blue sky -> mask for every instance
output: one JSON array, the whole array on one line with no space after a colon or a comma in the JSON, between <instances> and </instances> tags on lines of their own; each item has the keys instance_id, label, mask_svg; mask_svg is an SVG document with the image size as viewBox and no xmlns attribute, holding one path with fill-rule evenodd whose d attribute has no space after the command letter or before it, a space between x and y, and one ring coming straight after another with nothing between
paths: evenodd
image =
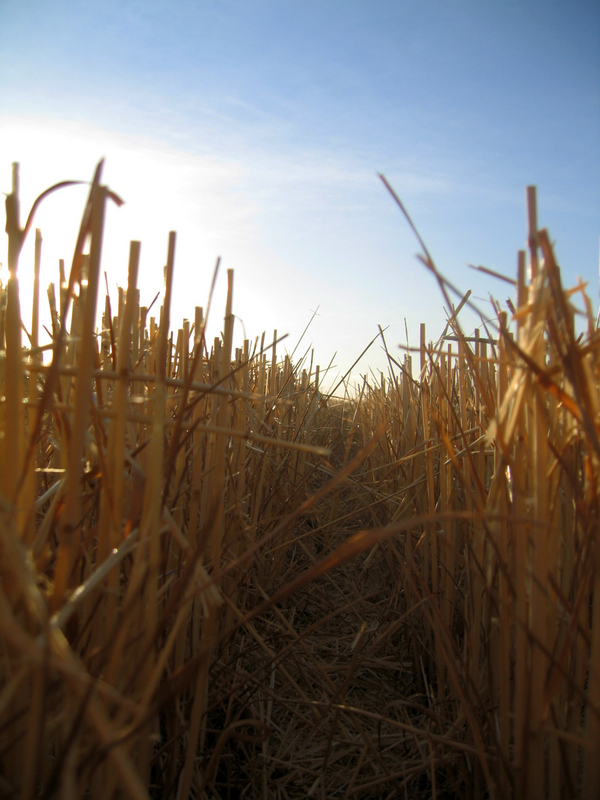
<instances>
[{"instance_id":1,"label":"blue sky","mask_svg":"<svg viewBox=\"0 0 600 800\"><path fill-rule=\"evenodd\" d=\"M475 274L465 265L473 262L514 276L517 250L525 245L525 186L538 185L540 225L548 227L568 285L583 277L597 309L600 220L600 4L588 0L565 2L458 0L422 2L285 2L145 2L5 1L0 5L0 146L4 191L10 188L10 161L21 161L23 206L51 182L69 177L88 178L99 156L107 156L105 180L128 201L124 209L110 212L104 265L112 285L123 276L129 237L142 239L142 299L150 300L159 287L169 228L178 229L174 323L205 302L216 256L235 271L234 307L250 338L277 327L290 352L317 305L321 309L306 338L323 367L337 351L336 365L344 371L383 325L392 354L405 339L405 318L412 343L417 344L419 322L426 322L431 339L444 327L443 301L433 280L416 261L417 244L375 173L383 171L403 200L443 274L484 301L490 293L504 301L511 288ZM84 192L73 189L49 201L38 221L44 236L44 274L53 280L58 255L68 258ZM377 344L357 369L361 373L385 365ZM20 273L25 291L29 266L25 252ZM224 303L220 294L213 312L217 327Z\"/></svg>"}]
</instances>

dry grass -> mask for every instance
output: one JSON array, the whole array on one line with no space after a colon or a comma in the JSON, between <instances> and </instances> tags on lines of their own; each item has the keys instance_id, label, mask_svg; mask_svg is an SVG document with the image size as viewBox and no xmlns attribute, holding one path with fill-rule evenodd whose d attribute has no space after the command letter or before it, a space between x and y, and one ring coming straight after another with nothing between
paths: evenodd
<instances>
[{"instance_id":1,"label":"dry grass","mask_svg":"<svg viewBox=\"0 0 600 800\"><path fill-rule=\"evenodd\" d=\"M0 580L0 796L27 798L404 798L597 798L600 794L600 747L599 336L584 292L588 330L576 338L571 293L564 291L546 231L537 229L534 192L529 192L530 279L526 279L526 253L519 253L514 336L500 307L497 328L466 338L459 327L460 303L439 342L428 346L423 328L417 366L389 357L389 373L339 397L321 395L318 368L279 355L276 337L232 350L232 272L222 336L207 344L203 309L171 336L169 311L176 236L169 239L164 300L158 322L140 304L136 287L139 245L131 243L129 285L114 311L107 302L100 336L94 332L105 205L119 199L101 184L101 164L92 184L68 281L48 297L53 314L52 359L44 365L39 346L39 279L28 348L22 348L17 268L23 234L19 224L17 172L7 201L10 279L2 290ZM437 275L449 309L448 288L423 245L423 263Z\"/></svg>"}]
</instances>

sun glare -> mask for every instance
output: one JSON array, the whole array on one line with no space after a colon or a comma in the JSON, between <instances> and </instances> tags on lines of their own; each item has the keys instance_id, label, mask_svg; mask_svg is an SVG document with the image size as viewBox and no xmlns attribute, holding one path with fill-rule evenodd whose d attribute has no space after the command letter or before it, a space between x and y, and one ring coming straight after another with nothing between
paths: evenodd
<instances>
[{"instance_id":1,"label":"sun glare","mask_svg":"<svg viewBox=\"0 0 600 800\"><path fill-rule=\"evenodd\" d=\"M193 317L195 305L205 305L216 258L228 237L235 251L235 232L245 228L247 234L253 209L236 187L241 167L205 157L180 153L136 137L119 136L83 125L66 125L50 120L11 120L2 125L0 143L3 152L20 164L21 225L25 224L31 205L40 193L57 182L70 179L90 181L99 158L105 157L103 181L125 201L121 208L110 202L106 213L102 258L102 270L114 302L117 286L126 287L129 243L133 238L142 242L139 286L142 304L148 305L163 286L163 272L167 251L168 231L178 231L174 297L171 318L176 327L184 317ZM35 229L39 228L42 234L41 287L41 322L49 329L50 315L44 293L50 283L59 286L59 259L64 259L68 273L88 187L82 185L63 188L44 200L37 211L32 229L22 251L19 264L20 292L24 318L31 316ZM225 288L218 284L214 322L220 323ZM10 171L6 170L3 181L5 193L10 190ZM100 295L103 301L105 284L103 275ZM4 233L3 253L7 248L7 238Z\"/></svg>"}]
</instances>

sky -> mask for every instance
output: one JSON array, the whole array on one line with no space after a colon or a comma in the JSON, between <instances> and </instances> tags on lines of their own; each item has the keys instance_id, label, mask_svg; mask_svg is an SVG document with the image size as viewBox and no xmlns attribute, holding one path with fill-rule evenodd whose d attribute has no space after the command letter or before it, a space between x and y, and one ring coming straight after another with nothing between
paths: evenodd
<instances>
[{"instance_id":1,"label":"sky","mask_svg":"<svg viewBox=\"0 0 600 800\"><path fill-rule=\"evenodd\" d=\"M549 230L567 286L582 278L597 310L600 224L600 5L594 0L395 0L303 0L194 0L89 0L0 0L0 190L10 192L11 162L21 163L22 216L45 187L64 179L90 180L99 157L105 157L104 181L127 202L108 213L102 264L114 302L117 284L125 285L129 239L142 241L140 301L147 305L161 288L169 230L178 231L172 321L175 327L206 303L216 259L221 256L221 273L210 319L209 337L222 328L227 269L233 269L236 338L289 334L279 350L301 355L312 346L321 368L333 363L330 377L344 373L383 327L390 354L402 360L404 344L418 345L419 323L426 322L428 339L436 340L445 325L444 300L434 279L415 258L420 246L376 173L383 173L402 199L439 269L461 292L471 288L484 317L491 317L490 294L502 302L513 295L510 285L473 272L467 264L481 265L514 278L517 253L526 243L525 187L537 185L539 224ZM70 260L87 189L76 186L46 199L35 221L43 236L42 280L58 282L58 257ZM23 251L19 271L26 326L33 259L32 241ZM354 369L355 377L386 368L386 357L378 340ZM479 322L465 311L460 318L467 332ZM6 265L6 236L2 236L0 259Z\"/></svg>"}]
</instances>

